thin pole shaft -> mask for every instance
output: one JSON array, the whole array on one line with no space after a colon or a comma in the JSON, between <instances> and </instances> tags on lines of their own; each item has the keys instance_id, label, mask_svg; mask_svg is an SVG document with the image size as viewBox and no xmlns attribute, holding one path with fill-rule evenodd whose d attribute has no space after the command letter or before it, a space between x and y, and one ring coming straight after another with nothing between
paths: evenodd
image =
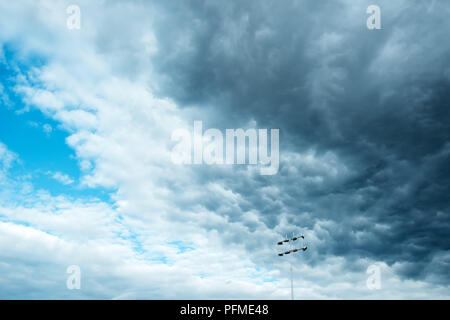
<instances>
[{"instance_id":1,"label":"thin pole shaft","mask_svg":"<svg viewBox=\"0 0 450 320\"><path fill-rule=\"evenodd\" d=\"M290 264L291 281L291 299L294 300L294 296L293 281L293 274L292 261Z\"/></svg>"}]
</instances>

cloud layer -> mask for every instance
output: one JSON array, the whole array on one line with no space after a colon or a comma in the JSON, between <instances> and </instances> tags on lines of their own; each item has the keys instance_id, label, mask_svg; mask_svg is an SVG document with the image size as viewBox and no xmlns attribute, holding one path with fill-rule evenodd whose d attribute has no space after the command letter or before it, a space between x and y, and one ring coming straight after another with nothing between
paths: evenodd
<instances>
[{"instance_id":1,"label":"cloud layer","mask_svg":"<svg viewBox=\"0 0 450 320\"><path fill-rule=\"evenodd\" d=\"M16 110L38 110L56 122L67 134L66 142L74 151L82 174L77 187L108 189L111 201L51 194L33 185L29 178L8 171L19 156L0 143L0 194L1 298L289 298L288 261L277 258L274 244L289 232L305 232L309 250L293 258L298 298L449 298L449 189L450 118L447 93L450 78L448 34L450 5L444 3L414 4L409 1L378 1L382 11L382 30L368 30L365 23L368 1L334 1L261 1L187 1L167 4L144 2L79 2L82 17L80 30L67 30L65 9L70 3L47 1L0 4L1 20L9 22L0 31L3 49L14 53L0 60L17 74L8 87L22 99ZM280 170L275 176L261 176L254 166L176 166L170 161L171 131L192 126L193 120L202 120L207 128L280 128ZM81 291L69 291L65 286L67 266L80 265L83 279ZM366 268L375 263L382 269L382 290L371 291L366 288ZM76 182L64 173L55 172L53 176L64 184Z\"/></svg>"}]
</instances>

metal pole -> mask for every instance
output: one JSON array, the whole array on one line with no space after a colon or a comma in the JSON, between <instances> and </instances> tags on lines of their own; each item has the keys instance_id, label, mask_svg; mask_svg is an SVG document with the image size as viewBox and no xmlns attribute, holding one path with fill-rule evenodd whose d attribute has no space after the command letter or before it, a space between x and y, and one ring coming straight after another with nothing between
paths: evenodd
<instances>
[{"instance_id":1,"label":"metal pole","mask_svg":"<svg viewBox=\"0 0 450 320\"><path fill-rule=\"evenodd\" d=\"M286 255L293 254L296 252L303 252L307 250L307 248L304 244L303 240L303 247L299 248L298 248L294 245L293 245L291 241L296 241L300 238L304 240L304 237L303 235L299 236L296 236L293 234L291 239L287 237L287 234L285 239L278 242L277 243L278 246L281 246L286 243L288 244L288 250L282 250L284 251L278 253L278 256L282 257ZM293 275L293 267L291 258L290 260L289 258L290 266L291 290L291 299L294 300L294 296Z\"/></svg>"},{"instance_id":2,"label":"metal pole","mask_svg":"<svg viewBox=\"0 0 450 320\"><path fill-rule=\"evenodd\" d=\"M294 300L294 295L293 280L293 274L292 261L290 264L291 281L291 299Z\"/></svg>"}]
</instances>

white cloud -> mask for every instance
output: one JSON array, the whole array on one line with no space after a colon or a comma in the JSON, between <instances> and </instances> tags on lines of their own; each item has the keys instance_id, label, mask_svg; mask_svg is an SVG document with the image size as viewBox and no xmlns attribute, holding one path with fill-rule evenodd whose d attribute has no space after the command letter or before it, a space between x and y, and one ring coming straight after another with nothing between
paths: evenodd
<instances>
[{"instance_id":1,"label":"white cloud","mask_svg":"<svg viewBox=\"0 0 450 320\"><path fill-rule=\"evenodd\" d=\"M43 127L43 129L45 133L47 136L51 134L53 130L52 126L48 124L44 124Z\"/></svg>"},{"instance_id":2,"label":"white cloud","mask_svg":"<svg viewBox=\"0 0 450 320\"><path fill-rule=\"evenodd\" d=\"M60 172L56 172L52 174L52 178L56 180L65 185L68 185L74 183L74 180L70 178L67 174L64 174Z\"/></svg>"},{"instance_id":3,"label":"white cloud","mask_svg":"<svg viewBox=\"0 0 450 320\"><path fill-rule=\"evenodd\" d=\"M29 2L27 6L11 3L0 5L0 19L10 22L0 32L1 42L22 41L19 56L30 52L42 55L48 60L43 66L34 68L17 78L16 92L23 95L25 103L36 108L59 123L69 132L67 143L75 152L83 173L80 183L86 187L111 188L112 205L96 200L36 194L28 198L28 205L17 203L0 205L0 272L2 276L0 298L181 298L289 298L288 263L278 259L272 245L289 226L291 215L283 211L282 194L274 185L254 189L255 194L275 207L281 207L277 227L270 228L262 212L243 209L249 201L233 190L233 181L246 181L251 188L252 169L212 167L209 181L197 167L174 166L170 160L171 132L192 122L192 114L200 114L195 108L183 109L169 98L158 97L153 90L158 86L153 76L151 57L158 49L158 41L151 31L152 18L132 3L118 2L102 7L89 1L80 1L83 19L81 30L68 32L65 26L65 3L49 1ZM387 266L389 294L368 291L365 287L365 268L374 261L356 261L357 267L349 269L342 257L330 256L314 267L304 262L301 257L295 260L297 298L323 298L424 297L414 289L425 289L440 295L443 288L429 288L421 282L401 283ZM325 179L336 181L351 173L345 164L333 152L318 156L312 151L306 154L289 153L284 156L288 164L283 170L293 177L302 169L299 179L304 188L319 185ZM79 264L85 279L80 292L70 292L64 288L66 266ZM327 235L325 221L308 229L312 247L306 254L318 256L314 249ZM0 157L5 168L9 167L15 156L0 144ZM75 183L68 175L56 171L51 177L66 185ZM332 35L323 40L323 47L336 44L339 39ZM188 243L194 249L183 252L173 243Z\"/></svg>"},{"instance_id":4,"label":"white cloud","mask_svg":"<svg viewBox=\"0 0 450 320\"><path fill-rule=\"evenodd\" d=\"M0 181L2 177L1 174L5 174L12 164L17 158L17 155L13 152L9 150L8 149L4 144L0 142Z\"/></svg>"}]
</instances>

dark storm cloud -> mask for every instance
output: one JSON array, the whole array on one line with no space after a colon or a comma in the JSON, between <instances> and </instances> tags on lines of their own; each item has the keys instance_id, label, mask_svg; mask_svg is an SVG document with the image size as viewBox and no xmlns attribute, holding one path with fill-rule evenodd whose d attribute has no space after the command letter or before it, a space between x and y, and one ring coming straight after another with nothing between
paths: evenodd
<instances>
[{"instance_id":1,"label":"dark storm cloud","mask_svg":"<svg viewBox=\"0 0 450 320\"><path fill-rule=\"evenodd\" d=\"M397 270L402 276L416 278L432 278L450 283L448 270L450 187L449 157L450 153L450 80L448 31L450 24L447 20L450 4L443 2L426 4L416 1L399 1L395 4L388 1L322 1L187 1L168 4L160 8L164 14L156 28L159 50L154 66L164 76L160 94L174 97L181 106L195 106L203 109L209 126L237 128L255 118L259 127L281 128L281 153L315 151L317 157L326 157L331 151L349 172L334 176L321 173L325 180L320 184L308 184L308 179L317 176L314 167L309 168L282 160L279 175L271 177L251 176L236 182L215 175L204 168L199 180L223 179L232 190L246 199L235 209L218 208L213 195L203 203L206 207L235 219L237 214L256 208L268 226L277 227L279 213L290 213L291 222L312 230L321 221L329 221L316 236L322 240L308 259L312 265L326 255L344 256L350 261L359 257L367 257L393 265L399 263ZM381 6L382 30L369 31L365 25L367 5L375 3ZM273 187L280 191L274 195L266 187ZM289 167L296 167L297 174L292 174Z\"/></svg>"}]
</instances>

